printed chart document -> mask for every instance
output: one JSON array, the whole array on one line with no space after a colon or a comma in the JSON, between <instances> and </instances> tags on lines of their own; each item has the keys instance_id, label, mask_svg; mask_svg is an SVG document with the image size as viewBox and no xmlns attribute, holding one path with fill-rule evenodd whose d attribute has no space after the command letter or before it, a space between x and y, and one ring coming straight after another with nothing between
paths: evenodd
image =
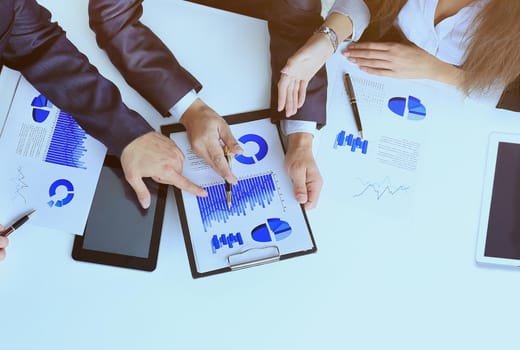
<instances>
[{"instance_id":1,"label":"printed chart document","mask_svg":"<svg viewBox=\"0 0 520 350\"><path fill-rule=\"evenodd\" d=\"M321 139L319 159L325 159L320 169L329 178L338 177L337 181L344 183L347 196L341 191L342 197L336 199L352 210L358 210L400 220L408 216L411 211L414 192L418 182L421 162L432 121L430 109L436 102L431 90L419 84L404 84L399 81L372 76L360 71L340 56L334 55L327 64L329 80L327 115L327 140ZM350 72L363 127L363 139L358 133L349 99L346 93L343 79L345 72ZM340 195L333 192L332 196Z\"/></svg>"},{"instance_id":2,"label":"printed chart document","mask_svg":"<svg viewBox=\"0 0 520 350\"><path fill-rule=\"evenodd\" d=\"M193 276L198 277L309 253L317 251L314 241L304 210L294 197L292 184L284 169L284 152L277 128L267 116L268 111L261 111L226 117L231 129L244 151L243 155L236 155L231 162L232 171L238 179L238 183L231 186L231 204L228 209L224 180L200 158L192 152L186 132L181 130L179 125L163 126L162 131L173 139L184 153L186 157L182 174L195 183L205 188L209 195L205 198L199 197L184 191L177 191L177 200Z\"/></svg>"},{"instance_id":3,"label":"printed chart document","mask_svg":"<svg viewBox=\"0 0 520 350\"><path fill-rule=\"evenodd\" d=\"M2 89L2 113L0 117L0 163L2 167L0 174L0 222L6 223L32 209L37 211L31 218L31 224L42 226L67 232L82 235L106 151L105 146L85 133L68 113L62 111L30 85L21 75L4 67L0 82Z\"/></svg>"}]
</instances>

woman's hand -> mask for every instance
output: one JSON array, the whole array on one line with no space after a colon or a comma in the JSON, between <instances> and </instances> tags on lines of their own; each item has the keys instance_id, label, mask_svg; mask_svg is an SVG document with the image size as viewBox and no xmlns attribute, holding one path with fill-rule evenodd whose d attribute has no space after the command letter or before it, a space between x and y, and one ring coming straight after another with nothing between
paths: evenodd
<instances>
[{"instance_id":1,"label":"woman's hand","mask_svg":"<svg viewBox=\"0 0 520 350\"><path fill-rule=\"evenodd\" d=\"M333 52L333 48L329 38L322 33L314 33L311 37L294 55L289 58L286 65L281 71L282 75L278 83L278 111L286 110L286 117L293 116L304 103L306 95L306 90L309 82L322 66Z\"/></svg>"},{"instance_id":2,"label":"woman's hand","mask_svg":"<svg viewBox=\"0 0 520 350\"><path fill-rule=\"evenodd\" d=\"M363 43L352 43L342 54L352 62L358 65L361 70L371 74L396 78L413 79L432 79L456 85L460 69L453 66L438 59L424 50L416 46L397 43L388 43L367 42Z\"/></svg>"}]
</instances>

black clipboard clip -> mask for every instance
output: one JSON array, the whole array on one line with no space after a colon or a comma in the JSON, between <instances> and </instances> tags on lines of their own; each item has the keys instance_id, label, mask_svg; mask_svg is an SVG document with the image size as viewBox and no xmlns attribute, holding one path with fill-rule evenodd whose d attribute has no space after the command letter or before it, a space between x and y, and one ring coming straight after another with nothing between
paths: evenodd
<instances>
[{"instance_id":1,"label":"black clipboard clip","mask_svg":"<svg viewBox=\"0 0 520 350\"><path fill-rule=\"evenodd\" d=\"M265 264L278 261L280 260L280 252L278 246L266 246L264 247L247 249L238 253L232 254L227 257L228 264L231 270L237 270L246 268Z\"/></svg>"}]
</instances>

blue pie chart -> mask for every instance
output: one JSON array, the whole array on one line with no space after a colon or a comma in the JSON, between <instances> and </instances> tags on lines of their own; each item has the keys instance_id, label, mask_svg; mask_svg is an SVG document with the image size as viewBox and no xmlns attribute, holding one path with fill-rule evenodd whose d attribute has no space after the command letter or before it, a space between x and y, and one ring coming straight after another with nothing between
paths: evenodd
<instances>
[{"instance_id":1,"label":"blue pie chart","mask_svg":"<svg viewBox=\"0 0 520 350\"><path fill-rule=\"evenodd\" d=\"M269 218L271 219L267 219L268 223L268 225L275 235L275 239L278 241L282 240L286 238L290 235L292 231L290 225L285 221L281 220L278 218Z\"/></svg>"},{"instance_id":2,"label":"blue pie chart","mask_svg":"<svg viewBox=\"0 0 520 350\"><path fill-rule=\"evenodd\" d=\"M42 109L34 108L32 112L32 116L34 121L38 123L41 123L45 121L49 115L50 112L47 110Z\"/></svg>"},{"instance_id":3,"label":"blue pie chart","mask_svg":"<svg viewBox=\"0 0 520 350\"><path fill-rule=\"evenodd\" d=\"M389 100L388 105L389 109L396 114L400 116L404 116L406 104L406 98L402 97L394 97Z\"/></svg>"},{"instance_id":4,"label":"blue pie chart","mask_svg":"<svg viewBox=\"0 0 520 350\"><path fill-rule=\"evenodd\" d=\"M52 103L44 96L40 94L39 96L35 97L32 101L31 106L36 107L46 107L50 108L52 107Z\"/></svg>"},{"instance_id":5,"label":"blue pie chart","mask_svg":"<svg viewBox=\"0 0 520 350\"><path fill-rule=\"evenodd\" d=\"M40 123L44 122L48 117L50 113L50 108L52 108L52 103L44 96L40 94L40 95L34 98L31 103L31 106L34 107L32 111L32 117L35 122Z\"/></svg>"},{"instance_id":6,"label":"blue pie chart","mask_svg":"<svg viewBox=\"0 0 520 350\"><path fill-rule=\"evenodd\" d=\"M258 149L257 153L253 155L247 155L243 154L235 156L235 159L239 162L243 164L250 165L260 161L266 157L268 150L268 145L266 141L260 136L256 134L247 134L242 136L237 140L243 144L251 143L255 143L257 145Z\"/></svg>"},{"instance_id":7,"label":"blue pie chart","mask_svg":"<svg viewBox=\"0 0 520 350\"><path fill-rule=\"evenodd\" d=\"M268 228L266 224L264 223L260 225L259 225L253 229L251 235L252 235L252 239L257 242L268 242L272 241L272 239Z\"/></svg>"},{"instance_id":8,"label":"blue pie chart","mask_svg":"<svg viewBox=\"0 0 520 350\"><path fill-rule=\"evenodd\" d=\"M420 99L410 95L407 100L405 97L394 97L389 99L388 104L388 108L394 113L400 116L404 116L406 112L406 109L408 109L407 119L417 121L424 119L426 116L426 110L425 106L421 103Z\"/></svg>"},{"instance_id":9,"label":"blue pie chart","mask_svg":"<svg viewBox=\"0 0 520 350\"><path fill-rule=\"evenodd\" d=\"M257 226L253 229L251 234L254 241L261 242L271 242L273 239L271 233L271 231L274 235L274 240L279 241L285 239L290 235L292 231L291 226L287 222L282 220L278 218L268 218L266 223L261 224Z\"/></svg>"},{"instance_id":10,"label":"blue pie chart","mask_svg":"<svg viewBox=\"0 0 520 350\"><path fill-rule=\"evenodd\" d=\"M408 118L410 120L423 120L426 115L426 110L424 106L419 99L416 98L412 96L409 96L408 101L408 109L409 113Z\"/></svg>"}]
</instances>

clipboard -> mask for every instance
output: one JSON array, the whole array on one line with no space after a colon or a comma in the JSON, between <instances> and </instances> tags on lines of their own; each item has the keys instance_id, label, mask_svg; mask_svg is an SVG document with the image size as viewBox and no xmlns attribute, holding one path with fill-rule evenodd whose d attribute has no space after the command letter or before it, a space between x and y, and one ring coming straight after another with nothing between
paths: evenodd
<instances>
[{"instance_id":1,"label":"clipboard","mask_svg":"<svg viewBox=\"0 0 520 350\"><path fill-rule=\"evenodd\" d=\"M224 117L244 151L243 155L236 155L230 165L239 182L232 186L231 208L227 208L224 180L199 157L191 150L185 128L180 124L163 125L160 132L174 140L186 156L182 175L206 189L209 197L203 198L174 188L184 239L193 278L203 277L292 258L317 252L317 247L305 211L294 197L292 183L283 166L285 152L278 126L272 123L269 117L269 109L238 114Z\"/></svg>"}]
</instances>

